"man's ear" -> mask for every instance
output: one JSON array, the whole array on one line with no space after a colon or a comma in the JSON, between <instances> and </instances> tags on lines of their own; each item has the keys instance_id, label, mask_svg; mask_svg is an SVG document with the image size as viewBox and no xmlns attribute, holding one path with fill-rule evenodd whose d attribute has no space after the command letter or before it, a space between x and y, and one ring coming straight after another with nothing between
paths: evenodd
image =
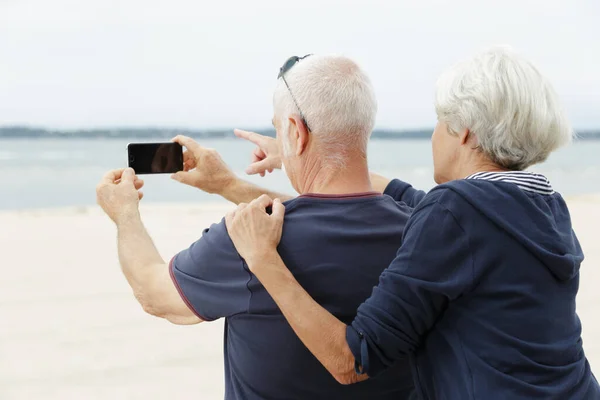
<instances>
[{"instance_id":1,"label":"man's ear","mask_svg":"<svg viewBox=\"0 0 600 400\"><path fill-rule=\"evenodd\" d=\"M296 141L296 155L298 156L302 155L304 151L308 148L309 140L309 133L307 127L299 116L295 115L290 117L290 126L294 132L291 138Z\"/></svg>"}]
</instances>

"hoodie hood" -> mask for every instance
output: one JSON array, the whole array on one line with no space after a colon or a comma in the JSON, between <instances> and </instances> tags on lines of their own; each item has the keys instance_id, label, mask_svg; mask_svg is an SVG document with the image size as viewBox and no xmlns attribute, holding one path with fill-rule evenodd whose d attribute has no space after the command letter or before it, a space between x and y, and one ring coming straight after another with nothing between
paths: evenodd
<instances>
[{"instance_id":1,"label":"hoodie hood","mask_svg":"<svg viewBox=\"0 0 600 400\"><path fill-rule=\"evenodd\" d=\"M454 191L523 246L546 266L555 278L560 281L567 281L577 276L584 257L578 240L572 228L570 215L563 197L554 191L544 176L527 172L508 172L504 173L479 173L462 180L458 180L441 185Z\"/></svg>"}]
</instances>

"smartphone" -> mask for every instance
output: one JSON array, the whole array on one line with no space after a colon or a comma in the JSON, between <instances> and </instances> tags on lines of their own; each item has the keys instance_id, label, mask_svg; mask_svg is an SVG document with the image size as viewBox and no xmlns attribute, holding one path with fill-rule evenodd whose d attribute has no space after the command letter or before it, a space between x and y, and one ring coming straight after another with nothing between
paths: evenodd
<instances>
[{"instance_id":1,"label":"smartphone","mask_svg":"<svg viewBox=\"0 0 600 400\"><path fill-rule=\"evenodd\" d=\"M134 169L136 174L151 174L174 173L183 170L183 150L181 144L170 142L164 143L130 143L127 145L128 159L128 166Z\"/></svg>"}]
</instances>

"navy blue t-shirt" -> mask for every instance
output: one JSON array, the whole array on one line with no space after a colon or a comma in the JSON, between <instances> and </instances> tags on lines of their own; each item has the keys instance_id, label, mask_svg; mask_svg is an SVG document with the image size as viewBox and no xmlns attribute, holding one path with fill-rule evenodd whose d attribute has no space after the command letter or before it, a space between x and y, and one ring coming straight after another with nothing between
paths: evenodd
<instances>
[{"instance_id":1,"label":"navy blue t-shirt","mask_svg":"<svg viewBox=\"0 0 600 400\"><path fill-rule=\"evenodd\" d=\"M406 399L415 391L408 359L401 359L379 377L353 385L340 385L299 340L264 287L250 271L236 250L222 221L205 230L202 238L174 257L171 263L172 276L187 304L205 321L225 317L225 378L227 399ZM369 297L382 272L394 258L401 243L402 234L412 209L386 195L364 193L344 196L304 195L285 203L286 209L282 238L278 250L286 265L298 281L316 301L346 324L351 323L360 304Z\"/></svg>"}]
</instances>

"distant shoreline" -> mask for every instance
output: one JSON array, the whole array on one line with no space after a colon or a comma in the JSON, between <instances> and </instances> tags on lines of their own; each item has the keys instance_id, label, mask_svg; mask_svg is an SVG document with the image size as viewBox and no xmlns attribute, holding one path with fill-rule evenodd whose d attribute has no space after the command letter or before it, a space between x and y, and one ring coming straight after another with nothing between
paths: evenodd
<instances>
[{"instance_id":1,"label":"distant shoreline","mask_svg":"<svg viewBox=\"0 0 600 400\"><path fill-rule=\"evenodd\" d=\"M201 130L166 128L127 128L95 129L61 130L53 130L20 126L0 127L0 139L27 139L36 138L59 139L162 139L168 140L178 134L186 135L191 137L207 139L231 138L235 137L232 129L211 129ZM372 134L372 138L383 139L403 140L410 139L430 139L433 129L394 130L375 129ZM584 130L577 131L577 139L582 140L600 140L600 129ZM256 132L269 136L275 137L275 130L267 128L268 129L255 129Z\"/></svg>"}]
</instances>

